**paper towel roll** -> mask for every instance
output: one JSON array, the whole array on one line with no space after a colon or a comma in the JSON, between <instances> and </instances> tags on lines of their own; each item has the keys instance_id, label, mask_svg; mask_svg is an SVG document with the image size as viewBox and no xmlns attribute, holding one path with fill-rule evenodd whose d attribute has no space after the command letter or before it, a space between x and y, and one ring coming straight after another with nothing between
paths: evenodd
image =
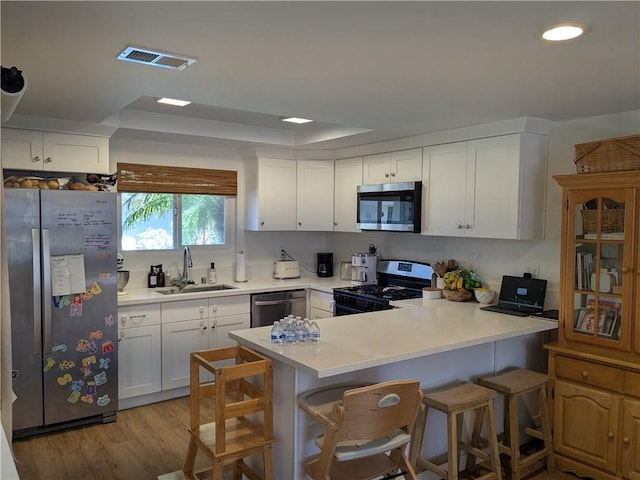
<instances>
[{"instance_id":1,"label":"paper towel roll","mask_svg":"<svg viewBox=\"0 0 640 480\"><path fill-rule=\"evenodd\" d=\"M246 257L244 251L239 251L236 256L236 269L235 282L247 282L246 273Z\"/></svg>"},{"instance_id":2,"label":"paper towel roll","mask_svg":"<svg viewBox=\"0 0 640 480\"><path fill-rule=\"evenodd\" d=\"M3 88L0 89L1 95L1 122L6 122L12 115L27 88L27 80L25 75L14 67L9 69L2 67Z\"/></svg>"}]
</instances>

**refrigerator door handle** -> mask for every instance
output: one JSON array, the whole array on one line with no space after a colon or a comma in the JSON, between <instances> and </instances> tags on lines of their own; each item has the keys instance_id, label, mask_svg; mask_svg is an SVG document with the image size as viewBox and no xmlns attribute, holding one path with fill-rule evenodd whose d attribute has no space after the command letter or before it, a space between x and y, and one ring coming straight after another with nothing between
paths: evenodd
<instances>
[{"instance_id":1,"label":"refrigerator door handle","mask_svg":"<svg viewBox=\"0 0 640 480\"><path fill-rule=\"evenodd\" d=\"M41 308L40 285L41 281L40 272L41 267L40 248L40 229L32 229L32 246L33 290L33 311L34 333L33 337L34 341L33 347L34 351L34 355L39 355L41 351L42 334L41 333Z\"/></svg>"},{"instance_id":2,"label":"refrigerator door handle","mask_svg":"<svg viewBox=\"0 0 640 480\"><path fill-rule=\"evenodd\" d=\"M50 353L52 346L52 331L51 327L52 317L52 302L51 298L52 294L51 278L50 241L49 229L42 229L42 272L43 276L42 281L43 322L44 338L44 342L43 349L44 353Z\"/></svg>"}]
</instances>

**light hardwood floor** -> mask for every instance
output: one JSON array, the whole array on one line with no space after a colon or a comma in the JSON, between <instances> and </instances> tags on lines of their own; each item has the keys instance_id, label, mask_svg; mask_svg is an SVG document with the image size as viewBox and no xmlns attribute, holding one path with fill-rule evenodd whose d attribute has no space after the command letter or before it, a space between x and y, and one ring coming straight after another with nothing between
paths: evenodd
<instances>
[{"instance_id":1,"label":"light hardwood floor","mask_svg":"<svg viewBox=\"0 0 640 480\"><path fill-rule=\"evenodd\" d=\"M119 412L116 423L96 425L13 442L13 446L19 474L22 480L155 480L157 476L181 469L188 443L189 403L187 397L177 399ZM557 473L552 475L545 473L535 476L535 480L577 480L574 476ZM195 469L201 469L207 466L200 454Z\"/></svg>"}]
</instances>

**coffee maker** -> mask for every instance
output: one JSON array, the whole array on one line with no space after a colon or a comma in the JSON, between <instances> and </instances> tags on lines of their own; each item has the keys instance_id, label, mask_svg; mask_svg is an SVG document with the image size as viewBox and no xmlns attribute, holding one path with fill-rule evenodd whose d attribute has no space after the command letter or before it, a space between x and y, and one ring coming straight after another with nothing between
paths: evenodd
<instances>
[{"instance_id":1,"label":"coffee maker","mask_svg":"<svg viewBox=\"0 0 640 480\"><path fill-rule=\"evenodd\" d=\"M355 279L351 283L355 285L366 285L377 284L377 254L371 253L357 253L352 255L352 264L355 268Z\"/></svg>"},{"instance_id":2,"label":"coffee maker","mask_svg":"<svg viewBox=\"0 0 640 480\"><path fill-rule=\"evenodd\" d=\"M333 253L327 252L317 252L317 277L333 277Z\"/></svg>"}]
</instances>

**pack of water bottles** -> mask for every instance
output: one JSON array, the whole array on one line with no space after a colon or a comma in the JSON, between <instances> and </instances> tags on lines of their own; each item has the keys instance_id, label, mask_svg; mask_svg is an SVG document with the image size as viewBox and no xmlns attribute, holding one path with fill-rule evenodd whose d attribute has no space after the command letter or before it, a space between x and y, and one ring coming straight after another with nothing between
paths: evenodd
<instances>
[{"instance_id":1,"label":"pack of water bottles","mask_svg":"<svg viewBox=\"0 0 640 480\"><path fill-rule=\"evenodd\" d=\"M279 321L275 321L271 330L271 343L278 344L309 343L320 343L320 330L316 321L311 321L307 318L302 319L300 316L289 315Z\"/></svg>"}]
</instances>

